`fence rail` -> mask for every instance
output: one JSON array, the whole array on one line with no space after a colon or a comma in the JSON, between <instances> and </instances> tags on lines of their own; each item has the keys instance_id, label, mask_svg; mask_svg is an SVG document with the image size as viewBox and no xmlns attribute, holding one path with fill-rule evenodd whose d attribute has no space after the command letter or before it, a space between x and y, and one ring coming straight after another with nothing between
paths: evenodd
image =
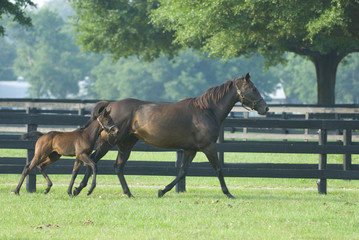
<instances>
[{"instance_id":1,"label":"fence rail","mask_svg":"<svg viewBox=\"0 0 359 240\"><path fill-rule=\"evenodd\" d=\"M359 128L359 120L335 119L291 119L246 117L237 118L227 118L224 122L217 146L221 163L223 164L223 174L227 177L254 177L277 178L308 178L319 179L318 193L326 193L327 189L326 179L359 179L359 165L352 163L352 154L359 154L359 145L356 132ZM5 130L19 127L28 131L51 128L76 128L87 123L89 110L95 103L80 103L76 105L68 102L64 105L51 101L49 106L42 102L41 108L35 103L25 105L17 104L11 107L0 100L0 130L0 148L17 149L28 149L27 158L0 157L0 173L20 174L26 162L30 161L33 155L35 140L19 140L20 132L14 133ZM318 164L240 163L226 163L223 152L286 153L318 154ZM179 167L179 161L182 151L177 149L168 150L156 148L140 142L134 146L134 151L150 151L154 152L167 151L177 151L177 160L172 162L131 161L126 164L125 174L136 175L162 175L173 176L177 174ZM216 176L208 162L200 163L194 162L190 167L188 176ZM70 174L73 166L73 159L63 159L57 163L49 166L47 171L52 174ZM114 174L113 161L100 161L98 165L99 174ZM327 164L327 154L343 154L343 164ZM38 172L34 171L27 182L27 191L35 191L36 176ZM234 133L229 133L234 129L239 129L245 134L233 140ZM344 114L350 114L350 119L357 118L357 108L354 108ZM71 110L81 107L72 114L65 113L61 108L67 108L71 104ZM185 182L181 182L176 190L182 192L185 188ZM310 141L302 141L309 138L294 138L293 135L310 137ZM283 139L289 139L288 135L292 135L294 141L283 141ZM296 131L300 134L287 134L291 131ZM329 111L326 107L325 111L331 114L335 111ZM262 139L258 140L255 135L260 135ZM19 109L29 106L29 109ZM294 111L299 111L297 106ZM280 109L272 108L276 111ZM63 111L55 113L59 110Z\"/></svg>"}]
</instances>

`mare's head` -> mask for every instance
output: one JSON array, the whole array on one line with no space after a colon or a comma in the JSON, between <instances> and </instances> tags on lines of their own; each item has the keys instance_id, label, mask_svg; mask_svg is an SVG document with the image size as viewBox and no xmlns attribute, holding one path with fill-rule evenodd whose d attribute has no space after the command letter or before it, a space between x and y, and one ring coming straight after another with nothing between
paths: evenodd
<instances>
[{"instance_id":1,"label":"mare's head","mask_svg":"<svg viewBox=\"0 0 359 240\"><path fill-rule=\"evenodd\" d=\"M107 141L111 144L118 135L119 133L119 129L115 124L110 116L110 114L111 110L107 111L105 108L97 118L97 120L99 123L99 124L104 132L106 132L107 137Z\"/></svg>"},{"instance_id":2,"label":"mare's head","mask_svg":"<svg viewBox=\"0 0 359 240\"><path fill-rule=\"evenodd\" d=\"M247 73L245 77L243 78L239 78L234 80L235 87L237 88L238 99L242 104L243 107L247 109L248 107L252 110L256 110L260 115L265 115L269 110L269 109L266 103L253 83L251 82L250 77L250 73Z\"/></svg>"}]
</instances>

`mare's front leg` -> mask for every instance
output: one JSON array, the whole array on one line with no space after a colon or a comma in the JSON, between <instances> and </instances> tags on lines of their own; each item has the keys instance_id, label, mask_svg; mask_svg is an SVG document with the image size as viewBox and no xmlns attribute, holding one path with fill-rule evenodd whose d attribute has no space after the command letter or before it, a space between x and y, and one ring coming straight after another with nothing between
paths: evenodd
<instances>
[{"instance_id":1,"label":"mare's front leg","mask_svg":"<svg viewBox=\"0 0 359 240\"><path fill-rule=\"evenodd\" d=\"M234 197L234 196L230 194L225 182L219 160L218 159L217 151L216 147L214 143L213 143L207 147L208 148L203 149L203 151L208 159L211 165L214 169L220 182L223 193L229 198L233 199Z\"/></svg>"},{"instance_id":2,"label":"mare's front leg","mask_svg":"<svg viewBox=\"0 0 359 240\"><path fill-rule=\"evenodd\" d=\"M112 146L106 142L108 141L106 141L102 139L101 138L98 144L94 153L92 153L90 157L94 163L97 163L113 146ZM85 174L79 186L74 188L73 192L74 196L76 196L80 193L82 189L86 187L89 179L92 174L92 168L89 166L87 166Z\"/></svg>"},{"instance_id":3,"label":"mare's front leg","mask_svg":"<svg viewBox=\"0 0 359 240\"><path fill-rule=\"evenodd\" d=\"M67 191L69 196L72 197L72 188L74 184L74 182L78 174L80 166L82 165L82 162L80 160L76 159L76 161L75 161L73 169L72 174L71 180Z\"/></svg>"},{"instance_id":4,"label":"mare's front leg","mask_svg":"<svg viewBox=\"0 0 359 240\"><path fill-rule=\"evenodd\" d=\"M162 190L158 190L158 197L162 197L162 196L173 188L179 181L185 177L188 171L188 169L194 158L196 154L196 151L184 151L183 155L182 156L180 169L177 177L169 184Z\"/></svg>"},{"instance_id":5,"label":"mare's front leg","mask_svg":"<svg viewBox=\"0 0 359 240\"><path fill-rule=\"evenodd\" d=\"M118 153L116 161L114 167L115 171L118 176L121 185L124 193L125 194L129 197L133 197L133 196L130 191L124 176L124 171L125 165L130 155L132 149L138 140L135 136L131 135L126 138L125 139L122 143L118 144Z\"/></svg>"}]
</instances>

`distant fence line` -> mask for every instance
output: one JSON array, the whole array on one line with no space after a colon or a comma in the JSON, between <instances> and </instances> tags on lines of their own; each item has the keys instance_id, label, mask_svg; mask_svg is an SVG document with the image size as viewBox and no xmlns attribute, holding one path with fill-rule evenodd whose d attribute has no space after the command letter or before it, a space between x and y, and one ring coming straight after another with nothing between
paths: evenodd
<instances>
[{"instance_id":1,"label":"distant fence line","mask_svg":"<svg viewBox=\"0 0 359 240\"><path fill-rule=\"evenodd\" d=\"M224 175L228 177L258 177L281 178L308 178L319 179L318 193L326 193L327 189L326 179L359 179L359 165L352 163L352 154L359 154L357 129L359 129L358 110L355 105L328 107L304 106L302 110L301 106L270 106L272 112L277 110L279 114L271 113L268 118L253 116L241 107L235 107L233 112L234 118L230 116L224 121L217 145L218 152L223 168ZM87 122L90 110L96 101L42 101L38 100L34 101L21 100L11 101L0 100L0 148L17 149L27 149L27 158L0 157L0 173L20 174L26 162L32 159L35 140L19 140L20 132L8 132L13 128L23 128L24 132L42 129L61 128L75 128ZM227 163L224 156L225 152L285 153L318 154L318 164L243 163ZM179 160L183 151L177 149L169 150L156 148L140 142L134 147L134 151L173 151L177 152L177 160L172 162L131 161L126 164L125 174L140 175L176 175L179 168ZM214 171L207 162L201 163L194 162L190 168L188 176L215 176ZM48 172L54 174L71 174L73 163L72 159L62 159L57 163L48 167ZM99 161L99 174L114 174L113 161ZM327 164L327 154L343 154L343 164ZM35 191L36 171L29 178L27 185L28 192ZM308 114L326 114L335 119L310 119ZM183 191L185 187L185 180L177 186L177 191ZM299 115L299 119L285 118L290 115ZM297 112L292 113L283 111L289 109Z\"/></svg>"}]
</instances>

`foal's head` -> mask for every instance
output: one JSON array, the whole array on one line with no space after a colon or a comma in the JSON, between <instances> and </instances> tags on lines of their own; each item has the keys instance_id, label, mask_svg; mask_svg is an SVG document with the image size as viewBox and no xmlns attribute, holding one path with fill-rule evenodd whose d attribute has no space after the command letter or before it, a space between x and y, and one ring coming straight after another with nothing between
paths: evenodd
<instances>
[{"instance_id":1,"label":"foal's head","mask_svg":"<svg viewBox=\"0 0 359 240\"><path fill-rule=\"evenodd\" d=\"M255 86L250 80L250 75L248 72L247 75L243 78L241 78L234 80L235 87L237 88L238 97L244 108L248 107L253 110L256 110L259 114L264 115L269 111L269 109L266 103L259 92Z\"/></svg>"},{"instance_id":2,"label":"foal's head","mask_svg":"<svg viewBox=\"0 0 359 240\"><path fill-rule=\"evenodd\" d=\"M97 120L99 123L103 131L104 130L106 133L108 142L111 143L113 139L114 139L118 136L119 132L119 129L115 124L110 116L111 110L107 111L105 108L97 118Z\"/></svg>"}]
</instances>

